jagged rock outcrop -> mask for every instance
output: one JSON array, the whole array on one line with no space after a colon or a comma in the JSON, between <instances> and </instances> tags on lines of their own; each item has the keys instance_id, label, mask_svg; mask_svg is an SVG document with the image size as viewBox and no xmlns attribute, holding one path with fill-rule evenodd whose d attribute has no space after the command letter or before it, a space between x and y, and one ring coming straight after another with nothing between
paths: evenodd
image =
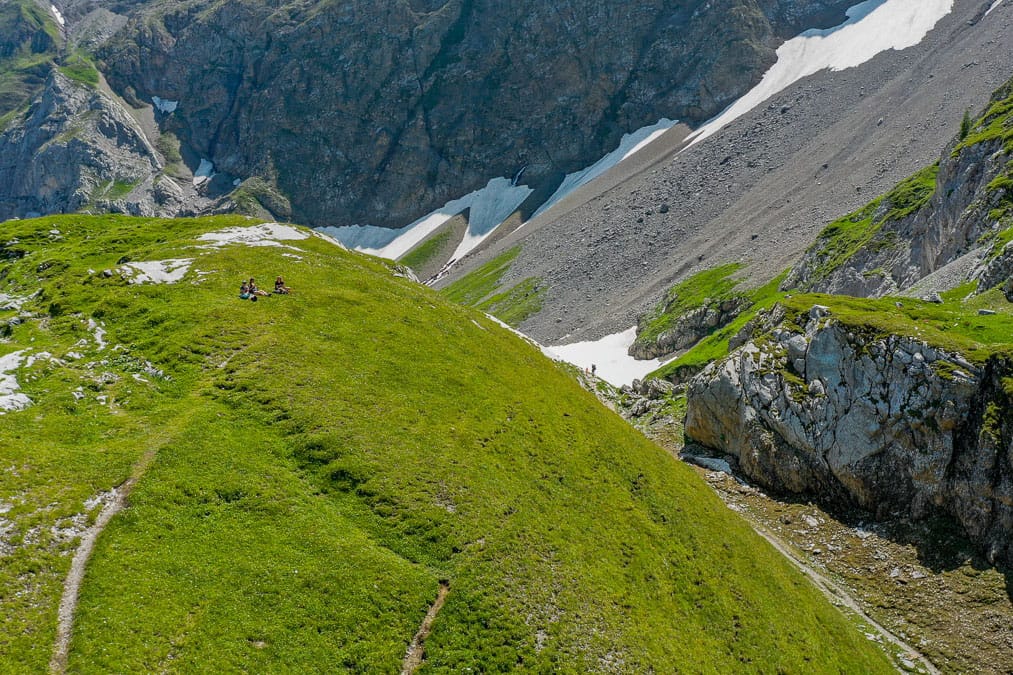
<instances>
[{"instance_id":1,"label":"jagged rock outcrop","mask_svg":"<svg viewBox=\"0 0 1013 675\"><path fill-rule=\"evenodd\" d=\"M636 359L653 359L668 355L691 346L717 329L726 325L732 321L743 311L753 304L746 296L734 296L729 298L708 302L681 315L672 322L672 326L650 341L638 339L630 346L628 353ZM646 315L640 322L639 331L643 330L651 315Z\"/></svg>"},{"instance_id":2,"label":"jagged rock outcrop","mask_svg":"<svg viewBox=\"0 0 1013 675\"><path fill-rule=\"evenodd\" d=\"M120 212L136 215L185 215L195 213L197 202L192 187L172 180L161 173L162 162L136 121L116 103L96 89L74 82L53 68L42 92L25 114L14 119L0 135L0 219L85 210Z\"/></svg>"},{"instance_id":3,"label":"jagged rock outcrop","mask_svg":"<svg viewBox=\"0 0 1013 675\"><path fill-rule=\"evenodd\" d=\"M725 359L710 366L689 385L685 433L689 440L734 456L747 476L771 489L812 496L825 502L860 506L876 513L919 518L935 513L950 513L992 561L1013 562L1013 419L1007 414L1013 404L1013 359L995 354L983 362L971 363L961 355L933 347L922 340L846 325L827 315L826 308L814 307L807 317L786 316L780 307L766 317L767 328Z\"/></svg>"},{"instance_id":4,"label":"jagged rock outcrop","mask_svg":"<svg viewBox=\"0 0 1013 675\"><path fill-rule=\"evenodd\" d=\"M924 184L934 170L928 169L857 213L833 224L824 231L785 281L783 287L864 297L877 297L898 292L989 241L989 237L1013 226L1013 132L1009 124L1013 117L1013 79L995 93L988 109L968 130L965 138L954 138L945 149L928 193ZM980 292L992 288L1009 276L979 265L971 268L969 278L981 278ZM952 278L949 283L955 286L968 278Z\"/></svg>"},{"instance_id":5,"label":"jagged rock outcrop","mask_svg":"<svg viewBox=\"0 0 1013 675\"><path fill-rule=\"evenodd\" d=\"M526 182L551 188L565 173L585 167L616 145L621 134L668 116L696 123L711 117L754 84L773 61L780 38L810 24L831 25L841 20L850 0L635 0L627 3L446 0L335 3L239 0L211 5L193 1L150 4L103 52L112 85L129 98L150 102L153 96L180 103L167 122L195 152L212 160L218 169L240 177L277 175L277 186L292 200L293 216L308 224L372 224L398 226L499 176L513 176L523 169Z\"/></svg>"}]
</instances>

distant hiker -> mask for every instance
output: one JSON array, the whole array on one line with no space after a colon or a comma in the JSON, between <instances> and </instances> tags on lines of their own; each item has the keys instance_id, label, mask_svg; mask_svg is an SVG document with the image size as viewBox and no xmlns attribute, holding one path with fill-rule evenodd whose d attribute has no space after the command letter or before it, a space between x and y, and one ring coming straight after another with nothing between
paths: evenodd
<instances>
[{"instance_id":1,"label":"distant hiker","mask_svg":"<svg viewBox=\"0 0 1013 675\"><path fill-rule=\"evenodd\" d=\"M279 275L276 279L274 292L277 294L290 294L292 289L290 287L286 286L282 276Z\"/></svg>"},{"instance_id":2,"label":"distant hiker","mask_svg":"<svg viewBox=\"0 0 1013 675\"><path fill-rule=\"evenodd\" d=\"M240 288L240 292L239 297L244 300L252 298L251 297L249 285L246 281L243 281Z\"/></svg>"},{"instance_id":3,"label":"distant hiker","mask_svg":"<svg viewBox=\"0 0 1013 675\"><path fill-rule=\"evenodd\" d=\"M249 291L252 296L258 296L265 297L271 295L267 292L259 289L256 284L254 278L250 278L249 283Z\"/></svg>"},{"instance_id":4,"label":"distant hiker","mask_svg":"<svg viewBox=\"0 0 1013 675\"><path fill-rule=\"evenodd\" d=\"M596 366L597 365L593 364L591 366L591 375L594 376L595 376L596 372Z\"/></svg>"}]
</instances>

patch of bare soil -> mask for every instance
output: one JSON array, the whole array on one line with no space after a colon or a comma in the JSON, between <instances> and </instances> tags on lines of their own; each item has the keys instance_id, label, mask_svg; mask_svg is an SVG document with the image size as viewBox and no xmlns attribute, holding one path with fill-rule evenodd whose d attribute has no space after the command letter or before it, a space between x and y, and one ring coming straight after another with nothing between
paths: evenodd
<instances>
[{"instance_id":1,"label":"patch of bare soil","mask_svg":"<svg viewBox=\"0 0 1013 675\"><path fill-rule=\"evenodd\" d=\"M449 583L441 580L437 597L427 613L418 631L409 646L404 659L402 668L401 675L413 675L422 664L425 657L424 644L431 632L433 623L444 604L449 591Z\"/></svg>"}]
</instances>

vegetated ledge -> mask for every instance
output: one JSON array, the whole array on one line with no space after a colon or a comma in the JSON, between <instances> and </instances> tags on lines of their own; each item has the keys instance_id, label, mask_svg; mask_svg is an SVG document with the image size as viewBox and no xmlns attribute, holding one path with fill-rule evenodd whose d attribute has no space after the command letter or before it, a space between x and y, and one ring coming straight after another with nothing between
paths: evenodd
<instances>
[{"instance_id":1,"label":"vegetated ledge","mask_svg":"<svg viewBox=\"0 0 1013 675\"><path fill-rule=\"evenodd\" d=\"M808 295L792 297L761 317L749 340L725 359L708 367L687 387L686 439L733 456L747 476L776 491L807 495L830 505L857 505L881 516L896 515L917 519L937 514L952 516L992 563L1013 564L1013 414L1013 317L1006 313L984 316L960 306Z\"/></svg>"}]
</instances>

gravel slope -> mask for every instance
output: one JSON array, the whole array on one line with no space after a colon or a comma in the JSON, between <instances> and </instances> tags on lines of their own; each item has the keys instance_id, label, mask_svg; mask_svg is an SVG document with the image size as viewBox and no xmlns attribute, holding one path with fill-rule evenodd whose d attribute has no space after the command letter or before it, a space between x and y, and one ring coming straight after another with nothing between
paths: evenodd
<instances>
[{"instance_id":1,"label":"gravel slope","mask_svg":"<svg viewBox=\"0 0 1013 675\"><path fill-rule=\"evenodd\" d=\"M1004 2L983 20L990 1L957 0L954 8L917 47L883 53L862 66L835 73L823 72L802 80L704 142L675 155L683 134L674 129L647 157L615 169L518 231L499 238L460 263L450 281L520 241L524 246L504 283L535 275L545 278L550 290L542 311L522 324L521 329L545 344L593 339L628 328L673 283L696 271L728 261L745 260L750 281L763 282L789 267L827 222L860 206L910 174L937 159L943 146L956 132L965 109L980 110L992 92L1013 74L1013 5Z\"/></svg>"}]
</instances>

